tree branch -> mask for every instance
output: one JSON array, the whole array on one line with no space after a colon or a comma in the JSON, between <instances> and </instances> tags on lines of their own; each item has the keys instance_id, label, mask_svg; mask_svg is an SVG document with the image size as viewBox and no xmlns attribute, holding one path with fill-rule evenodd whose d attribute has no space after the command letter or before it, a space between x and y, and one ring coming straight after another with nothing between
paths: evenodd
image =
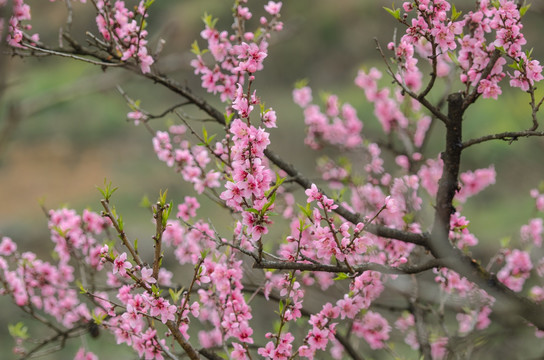
<instances>
[{"instance_id":1,"label":"tree branch","mask_svg":"<svg viewBox=\"0 0 544 360\"><path fill-rule=\"evenodd\" d=\"M348 266L344 264L333 265L327 264L303 263L284 261L272 261L263 259L254 263L252 268L265 269L291 270L338 273L350 273L351 268L356 273L361 273L365 271L376 271L381 273L402 275L403 274L413 274L423 272L436 267L441 267L445 264L439 259L432 259L422 265L404 266L395 267L383 265L375 263L366 263Z\"/></svg>"},{"instance_id":2,"label":"tree branch","mask_svg":"<svg viewBox=\"0 0 544 360\"><path fill-rule=\"evenodd\" d=\"M473 145L492 140L502 140L511 143L518 140L521 137L525 137L544 136L544 132L540 131L524 130L525 131L511 132L506 132L495 134L483 136L479 138L473 139L467 141L462 144L463 150Z\"/></svg>"},{"instance_id":3,"label":"tree branch","mask_svg":"<svg viewBox=\"0 0 544 360\"><path fill-rule=\"evenodd\" d=\"M455 210L452 204L453 199L458 188L458 180L461 152L463 148L462 139L462 120L467 100L463 100L461 93L453 93L448 98L448 116L449 120L446 126L446 147L442 155L444 163L443 172L437 193L435 218L431 233L430 248L433 255L445 261L445 266L465 277L497 299L494 305L494 310L506 316L514 314L520 316L540 329L544 331L544 307L528 299L517 294L500 282L495 275L489 273L477 262L452 245L449 240L450 216Z\"/></svg>"}]
</instances>

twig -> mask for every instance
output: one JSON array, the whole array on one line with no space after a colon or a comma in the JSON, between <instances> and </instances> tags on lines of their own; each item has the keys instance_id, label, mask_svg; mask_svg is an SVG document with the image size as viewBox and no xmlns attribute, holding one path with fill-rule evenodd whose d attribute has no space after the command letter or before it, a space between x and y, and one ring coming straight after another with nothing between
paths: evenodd
<instances>
[{"instance_id":1,"label":"twig","mask_svg":"<svg viewBox=\"0 0 544 360\"><path fill-rule=\"evenodd\" d=\"M114 67L124 66L124 63L115 63L99 61L94 60L83 57L69 53L62 52L41 48L25 43L21 44L26 48L27 48L47 54L52 55L70 58L81 61L101 66Z\"/></svg>"},{"instance_id":2,"label":"twig","mask_svg":"<svg viewBox=\"0 0 544 360\"><path fill-rule=\"evenodd\" d=\"M131 254L135 262L141 267L144 266L138 254L135 250L131 243L128 239L125 232L121 229L115 217L112 213L106 200L102 199L101 203L104 208L106 212L106 216L111 220L114 227L118 233L120 238Z\"/></svg>"},{"instance_id":3,"label":"twig","mask_svg":"<svg viewBox=\"0 0 544 360\"><path fill-rule=\"evenodd\" d=\"M511 143L518 140L518 138L523 137L544 136L544 132L540 131L524 130L525 131L511 132L506 132L484 136L479 138L473 139L467 141L462 144L462 148L465 149L473 145L492 140L502 140Z\"/></svg>"},{"instance_id":4,"label":"twig","mask_svg":"<svg viewBox=\"0 0 544 360\"><path fill-rule=\"evenodd\" d=\"M395 75L395 74L392 70L378 41L377 38L374 38L377 48L388 69L389 74L393 79L393 81L399 85L404 92L417 101L426 108L437 118L447 124L449 118L436 107L431 104L425 97L426 94L418 95L405 86Z\"/></svg>"}]
</instances>

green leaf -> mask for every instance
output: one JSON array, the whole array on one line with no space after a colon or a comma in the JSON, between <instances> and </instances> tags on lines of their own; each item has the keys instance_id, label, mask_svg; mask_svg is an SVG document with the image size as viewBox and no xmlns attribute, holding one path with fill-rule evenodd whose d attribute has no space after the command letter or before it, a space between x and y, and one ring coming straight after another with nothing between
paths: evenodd
<instances>
[{"instance_id":1,"label":"green leaf","mask_svg":"<svg viewBox=\"0 0 544 360\"><path fill-rule=\"evenodd\" d=\"M505 237L500 240L501 249L502 248L508 248L510 244L511 238L509 237Z\"/></svg>"},{"instance_id":2,"label":"green leaf","mask_svg":"<svg viewBox=\"0 0 544 360\"><path fill-rule=\"evenodd\" d=\"M195 40L191 45L191 52L198 56L199 55L203 54L202 53L199 47L197 40Z\"/></svg>"},{"instance_id":3,"label":"green leaf","mask_svg":"<svg viewBox=\"0 0 544 360\"><path fill-rule=\"evenodd\" d=\"M162 291L161 289L154 284L153 283L151 290L152 288L152 292L154 296L159 296Z\"/></svg>"},{"instance_id":4,"label":"green leaf","mask_svg":"<svg viewBox=\"0 0 544 360\"><path fill-rule=\"evenodd\" d=\"M27 339L28 337L28 328L22 322L18 322L18 323L14 325L10 324L8 326L8 330L11 336L15 338Z\"/></svg>"},{"instance_id":5,"label":"green leaf","mask_svg":"<svg viewBox=\"0 0 544 360\"><path fill-rule=\"evenodd\" d=\"M202 130L204 142L207 143L208 135L208 133L205 127L203 126Z\"/></svg>"},{"instance_id":6,"label":"green leaf","mask_svg":"<svg viewBox=\"0 0 544 360\"><path fill-rule=\"evenodd\" d=\"M403 216L403 221L408 225L413 223L414 221L415 215L412 213L408 213Z\"/></svg>"},{"instance_id":7,"label":"green leaf","mask_svg":"<svg viewBox=\"0 0 544 360\"><path fill-rule=\"evenodd\" d=\"M520 11L520 15L522 18L531 6L531 4L527 4L526 6L522 6L519 11Z\"/></svg>"},{"instance_id":8,"label":"green leaf","mask_svg":"<svg viewBox=\"0 0 544 360\"><path fill-rule=\"evenodd\" d=\"M104 188L101 188L97 186L97 188L101 193L106 201L110 201L109 200L114 192L118 189L117 187L113 188L112 189L112 185L111 180L108 184L106 179L104 179Z\"/></svg>"},{"instance_id":9,"label":"green leaf","mask_svg":"<svg viewBox=\"0 0 544 360\"><path fill-rule=\"evenodd\" d=\"M123 219L121 215L120 214L118 218L117 219L117 220L119 227L119 228L122 232L124 229L124 223Z\"/></svg>"},{"instance_id":10,"label":"green leaf","mask_svg":"<svg viewBox=\"0 0 544 360\"><path fill-rule=\"evenodd\" d=\"M208 138L208 143L207 141L206 145L210 145L210 144L216 136L218 134L214 134Z\"/></svg>"},{"instance_id":11,"label":"green leaf","mask_svg":"<svg viewBox=\"0 0 544 360\"><path fill-rule=\"evenodd\" d=\"M309 82L307 78L302 78L304 79L297 80L294 85L295 89L300 89L307 86Z\"/></svg>"},{"instance_id":12,"label":"green leaf","mask_svg":"<svg viewBox=\"0 0 544 360\"><path fill-rule=\"evenodd\" d=\"M139 204L140 207L145 208L149 208L151 205L151 203L147 195L144 195L141 200Z\"/></svg>"},{"instance_id":13,"label":"green leaf","mask_svg":"<svg viewBox=\"0 0 544 360\"><path fill-rule=\"evenodd\" d=\"M452 16L451 20L453 21L457 20L462 13L462 11L457 12L455 5L452 5Z\"/></svg>"},{"instance_id":14,"label":"green leaf","mask_svg":"<svg viewBox=\"0 0 544 360\"><path fill-rule=\"evenodd\" d=\"M166 198L168 193L168 189L167 189L163 192L161 189L159 192L159 197L158 201L161 206L165 206L166 202Z\"/></svg>"},{"instance_id":15,"label":"green leaf","mask_svg":"<svg viewBox=\"0 0 544 360\"><path fill-rule=\"evenodd\" d=\"M82 285L81 281L78 280L77 279L76 284L80 289L80 293L82 294L86 294L89 292L83 287L83 283Z\"/></svg>"},{"instance_id":16,"label":"green leaf","mask_svg":"<svg viewBox=\"0 0 544 360\"><path fill-rule=\"evenodd\" d=\"M338 274L334 280L335 281L348 279L349 277L350 276L345 273L338 273Z\"/></svg>"},{"instance_id":17,"label":"green leaf","mask_svg":"<svg viewBox=\"0 0 544 360\"><path fill-rule=\"evenodd\" d=\"M274 204L276 197L276 192L274 192L267 203L264 205L260 213L262 214L260 215L264 215L267 209L273 204Z\"/></svg>"},{"instance_id":18,"label":"green leaf","mask_svg":"<svg viewBox=\"0 0 544 360\"><path fill-rule=\"evenodd\" d=\"M454 52L450 51L448 51L447 54L450 59L451 59L454 64L459 65L459 62L457 56Z\"/></svg>"},{"instance_id":19,"label":"green leaf","mask_svg":"<svg viewBox=\"0 0 544 360\"><path fill-rule=\"evenodd\" d=\"M163 227L166 227L167 223L168 220L171 213L171 211L173 207L173 203L172 200L169 204L169 206L163 211L162 222Z\"/></svg>"},{"instance_id":20,"label":"green leaf","mask_svg":"<svg viewBox=\"0 0 544 360\"><path fill-rule=\"evenodd\" d=\"M226 113L222 114L224 115L225 121L226 126L230 126L229 125L232 120L234 116L234 113L232 113L228 115Z\"/></svg>"},{"instance_id":21,"label":"green leaf","mask_svg":"<svg viewBox=\"0 0 544 360\"><path fill-rule=\"evenodd\" d=\"M284 304L283 300L280 300L279 303L279 313L282 314L283 314Z\"/></svg>"},{"instance_id":22,"label":"green leaf","mask_svg":"<svg viewBox=\"0 0 544 360\"><path fill-rule=\"evenodd\" d=\"M211 29L214 29L216 24L218 20L217 18L214 19L212 15L205 13L202 19L206 26Z\"/></svg>"},{"instance_id":23,"label":"green leaf","mask_svg":"<svg viewBox=\"0 0 544 360\"><path fill-rule=\"evenodd\" d=\"M395 9L391 9L386 7L383 7L384 9L396 19L400 21L400 8Z\"/></svg>"},{"instance_id":24,"label":"green leaf","mask_svg":"<svg viewBox=\"0 0 544 360\"><path fill-rule=\"evenodd\" d=\"M103 321L107 316L107 314L105 313L97 314L93 309L92 317L94 321L97 325L101 325Z\"/></svg>"},{"instance_id":25,"label":"green leaf","mask_svg":"<svg viewBox=\"0 0 544 360\"><path fill-rule=\"evenodd\" d=\"M174 290L170 288L169 291L170 296L172 299L173 303L177 303L179 300L184 289L182 288L177 291L174 291Z\"/></svg>"},{"instance_id":26,"label":"green leaf","mask_svg":"<svg viewBox=\"0 0 544 360\"><path fill-rule=\"evenodd\" d=\"M147 0L144 5L144 6L147 10L155 1L156 0Z\"/></svg>"},{"instance_id":27,"label":"green leaf","mask_svg":"<svg viewBox=\"0 0 544 360\"><path fill-rule=\"evenodd\" d=\"M254 33L254 38L257 39L263 34L263 30L260 26Z\"/></svg>"},{"instance_id":28,"label":"green leaf","mask_svg":"<svg viewBox=\"0 0 544 360\"><path fill-rule=\"evenodd\" d=\"M138 241L137 237L134 241L134 249L137 253L138 249Z\"/></svg>"},{"instance_id":29,"label":"green leaf","mask_svg":"<svg viewBox=\"0 0 544 360\"><path fill-rule=\"evenodd\" d=\"M309 202L306 206L306 207L301 206L303 205L297 204L297 205L299 208L303 213L305 215L309 218L311 219L312 217L312 213L310 209L310 205Z\"/></svg>"}]
</instances>

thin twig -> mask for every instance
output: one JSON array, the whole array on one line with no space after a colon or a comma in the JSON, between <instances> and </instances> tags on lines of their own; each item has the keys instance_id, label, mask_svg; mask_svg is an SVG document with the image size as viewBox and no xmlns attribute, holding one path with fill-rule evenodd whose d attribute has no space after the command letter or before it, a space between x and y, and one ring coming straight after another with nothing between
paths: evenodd
<instances>
[{"instance_id":1,"label":"thin twig","mask_svg":"<svg viewBox=\"0 0 544 360\"><path fill-rule=\"evenodd\" d=\"M518 140L519 138L524 137L544 136L544 132L539 131L523 130L525 131L511 132L506 132L495 134L483 136L479 138L473 139L467 141L462 143L462 148L465 149L473 145L492 140L499 140L506 141L510 143Z\"/></svg>"},{"instance_id":2,"label":"thin twig","mask_svg":"<svg viewBox=\"0 0 544 360\"><path fill-rule=\"evenodd\" d=\"M99 61L94 60L83 57L69 53L62 52L40 48L26 43L21 44L26 48L44 53L46 54L58 56L70 58L81 61L101 66L114 67L124 66L124 63L115 63Z\"/></svg>"},{"instance_id":3,"label":"thin twig","mask_svg":"<svg viewBox=\"0 0 544 360\"><path fill-rule=\"evenodd\" d=\"M131 243L128 239L125 232L121 229L117 220L111 211L108 204L107 200L101 199L101 203L105 210L105 215L110 219L120 238L125 246L131 254L135 262L142 268L143 264L138 254L135 250Z\"/></svg>"}]
</instances>

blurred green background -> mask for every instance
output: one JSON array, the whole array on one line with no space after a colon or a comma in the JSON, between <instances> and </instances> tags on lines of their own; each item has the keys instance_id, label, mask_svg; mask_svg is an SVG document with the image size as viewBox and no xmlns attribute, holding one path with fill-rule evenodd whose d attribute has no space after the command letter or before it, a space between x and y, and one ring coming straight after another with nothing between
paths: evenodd
<instances>
[{"instance_id":1,"label":"blurred green background","mask_svg":"<svg viewBox=\"0 0 544 360\"><path fill-rule=\"evenodd\" d=\"M150 239L153 233L149 212L139 206L142 196L147 195L153 202L160 189L168 189L170 198L177 204L186 195L194 195L193 189L182 183L182 178L157 160L152 148L150 135L143 126L136 127L124 120L129 108L115 87L119 83L131 98L141 100L144 109L156 114L179 101L173 94L133 75L111 68L105 71L87 64L59 58L12 58L7 59L6 90L0 103L0 130L15 118L20 120L0 150L0 234L12 237L21 248L48 254L51 249L45 217L39 205L41 200L48 209L66 205L81 210L87 207L100 211L100 194L96 189L106 178L119 188L112 201L123 216L131 238ZM291 100L292 85L301 78L308 78L316 99L320 91L332 92L357 107L367 137L384 138L362 91L352 83L360 66L384 68L375 48L374 37L384 46L393 39L394 27L398 28L398 38L405 29L381 8L392 5L390 1L359 1L298 0L285 2L281 13L286 29L273 37L263 72L258 74L256 88L261 98L278 112L278 128L271 131L272 149L297 166L310 177L314 177L315 154L303 147L304 127L301 111ZM520 228L534 212L528 192L543 179L543 140L534 138L513 143L491 142L475 146L463 154L463 170L469 170L494 164L497 171L497 184L474 198L464 208L464 213L471 221L470 229L480 240L482 253L495 251L499 239L509 235L516 238ZM158 1L152 6L149 20L150 46L154 46L160 37L167 41L157 68L193 88L195 93L214 101L200 87L200 80L192 74L190 44L196 39L204 46L199 34L203 27L201 16L205 11L220 18L218 27L228 29L231 23L230 1ZM505 94L500 101L481 100L466 114L465 139L491 133L528 128L530 123L529 96L523 92L504 89ZM40 33L43 40L55 42L66 15L64 4L59 2L28 1L33 8L34 30ZM524 20L528 48L534 47L533 57L544 60L544 46L538 43L543 34L544 6L537 2L530 10ZM96 29L91 5L75 4L74 34ZM225 218L204 208L214 208L204 201L199 215L226 226ZM12 344L6 333L7 315L0 314L3 320L0 328L1 346L10 349ZM427 155L435 156L440 149L440 130ZM466 11L471 1L459 1L457 7ZM266 1L249 1L252 8L260 8ZM150 126L160 130L166 121L158 120ZM50 358L71 358L72 352ZM0 307L7 309L6 300L0 298Z\"/></svg>"}]
</instances>

